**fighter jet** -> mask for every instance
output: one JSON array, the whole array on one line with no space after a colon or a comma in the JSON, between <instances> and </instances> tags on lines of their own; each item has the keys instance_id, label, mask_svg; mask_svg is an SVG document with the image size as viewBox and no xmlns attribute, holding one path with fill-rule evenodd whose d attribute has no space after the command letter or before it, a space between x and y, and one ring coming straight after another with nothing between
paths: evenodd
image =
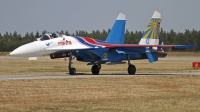
<instances>
[{"instance_id":1,"label":"fighter jet","mask_svg":"<svg viewBox=\"0 0 200 112\"><path fill-rule=\"evenodd\" d=\"M168 48L181 49L190 48L195 45L162 45L164 44L159 45L159 32L161 20L161 15L159 12L155 11L139 43L140 44L124 44L124 38L126 18L124 14L122 13L119 14L109 34L105 41L95 39L87 37L75 36L67 36L62 34L54 33L47 33L43 35L35 41L21 46L16 49L9 54L12 56L25 57L29 57L45 55L50 55L51 59L69 57L68 70L69 68L69 74L72 75L76 74L76 69L72 67L72 60L75 59L78 61L87 62L87 65L93 65L91 69L92 74L96 75L99 74L102 64L106 64L110 65L117 64L125 64L127 59L128 63L128 70L127 70L129 74L136 74L136 67L130 63L130 60L148 59L150 63L158 61L158 57L164 57L168 54L162 49Z\"/></svg>"}]
</instances>

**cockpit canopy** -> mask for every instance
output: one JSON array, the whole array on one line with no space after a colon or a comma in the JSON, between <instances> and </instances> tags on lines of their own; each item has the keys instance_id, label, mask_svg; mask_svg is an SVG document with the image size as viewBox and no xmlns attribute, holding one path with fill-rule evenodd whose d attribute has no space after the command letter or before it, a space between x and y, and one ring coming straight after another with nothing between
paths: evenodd
<instances>
[{"instance_id":1,"label":"cockpit canopy","mask_svg":"<svg viewBox=\"0 0 200 112\"><path fill-rule=\"evenodd\" d=\"M49 32L47 33L46 33L39 38L37 38L37 41L41 41L48 40L55 38L62 37L63 35L64 34L54 33Z\"/></svg>"}]
</instances>

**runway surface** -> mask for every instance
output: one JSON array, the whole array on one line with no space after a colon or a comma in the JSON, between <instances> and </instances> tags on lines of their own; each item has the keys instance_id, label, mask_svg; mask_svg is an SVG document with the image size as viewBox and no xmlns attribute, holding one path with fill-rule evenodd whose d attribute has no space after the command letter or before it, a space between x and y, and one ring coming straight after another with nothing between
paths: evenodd
<instances>
[{"instance_id":1,"label":"runway surface","mask_svg":"<svg viewBox=\"0 0 200 112\"><path fill-rule=\"evenodd\" d=\"M48 79L52 78L50 79L57 78L81 78L98 77L122 77L120 76L126 77L143 76L160 76L177 75L200 75L200 72L190 72L184 73L186 72L182 72L178 73L136 73L136 75L120 74L103 74L97 75L85 74L79 73L76 75L62 74L64 75L27 75L29 74L25 75L2 75L0 76L0 80L10 80L27 79ZM164 58L159 58L159 60L186 60L195 61L199 61L200 59L199 57L168 57ZM24 58L11 57L9 56L0 56L0 59L17 59L19 60ZM51 59L48 57L40 57L37 59Z\"/></svg>"},{"instance_id":2,"label":"runway surface","mask_svg":"<svg viewBox=\"0 0 200 112\"><path fill-rule=\"evenodd\" d=\"M183 60L187 60L196 61L200 61L200 58L198 57L166 57L164 58L159 58L159 60L181 60L179 61ZM28 61L28 58L12 57L10 56L0 56L0 59L27 59ZM49 59L51 58L49 56L45 56L43 57L38 57L38 60Z\"/></svg>"},{"instance_id":3,"label":"runway surface","mask_svg":"<svg viewBox=\"0 0 200 112\"><path fill-rule=\"evenodd\" d=\"M123 77L121 76L126 77L142 76L161 76L176 75L200 75L200 72L194 72L190 73L139 73L135 75L119 74L113 74L105 75L107 74L93 75L83 75L85 74L79 75L67 75L69 74L63 75L12 75L4 76L0 76L0 80L13 80L28 79L51 79L55 78L53 79L60 78L83 78L98 77Z\"/></svg>"}]
</instances>

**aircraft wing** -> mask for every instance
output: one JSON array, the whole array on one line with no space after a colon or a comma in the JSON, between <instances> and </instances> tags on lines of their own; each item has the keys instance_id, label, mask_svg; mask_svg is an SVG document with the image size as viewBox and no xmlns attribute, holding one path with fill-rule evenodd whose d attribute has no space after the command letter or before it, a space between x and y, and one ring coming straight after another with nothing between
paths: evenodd
<instances>
[{"instance_id":1,"label":"aircraft wing","mask_svg":"<svg viewBox=\"0 0 200 112\"><path fill-rule=\"evenodd\" d=\"M167 48L171 48L182 49L191 48L195 46L196 45L155 45L147 44L143 45L137 44L102 44L107 47L105 48L139 48L144 47L142 48L149 47L154 47Z\"/></svg>"},{"instance_id":2,"label":"aircraft wing","mask_svg":"<svg viewBox=\"0 0 200 112\"><path fill-rule=\"evenodd\" d=\"M95 49L110 48L144 48L148 47L150 48L154 47L163 48L171 48L173 50L178 50L178 49L180 50L194 47L196 45L154 45L148 44L144 45L136 44L96 44L96 46L85 48L71 48L67 46L59 46L47 49L45 50L50 50L57 51L61 50L61 51L65 50L69 51L68 50L72 51L75 50L85 50Z\"/></svg>"}]
</instances>

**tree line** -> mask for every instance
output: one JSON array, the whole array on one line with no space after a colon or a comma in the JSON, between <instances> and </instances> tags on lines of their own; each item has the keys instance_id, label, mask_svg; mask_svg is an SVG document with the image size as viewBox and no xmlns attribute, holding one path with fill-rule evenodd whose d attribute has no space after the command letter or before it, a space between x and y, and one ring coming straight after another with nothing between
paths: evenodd
<instances>
[{"instance_id":1,"label":"tree line","mask_svg":"<svg viewBox=\"0 0 200 112\"><path fill-rule=\"evenodd\" d=\"M191 49L186 50L189 51L196 52L200 51L200 29L199 31L192 29L194 30L187 30L186 28L185 32L181 33L182 32L176 32L172 29L168 32L164 31L161 27L160 34L160 43L163 42L165 43L163 44L196 44L197 46ZM10 33L6 32L6 33L2 35L0 32L0 52L9 52L22 45L36 40L36 38L38 38L43 34L47 32L45 31L43 31L41 35L38 31L34 34L33 32L29 33L28 32L23 36L15 31L14 33ZM77 32L71 34L67 31L60 30L62 31L56 33L59 33L64 34L69 36L69 35L73 36L77 35L78 36L84 36L94 38L94 39L105 40L107 36L110 31L110 29L106 30L101 30L103 31L95 30L97 31L93 30L90 34L86 31L82 30L76 31ZM142 38L143 31L132 31L126 30L125 37L125 43L128 44L138 44L138 41L139 43L141 36Z\"/></svg>"}]
</instances>

